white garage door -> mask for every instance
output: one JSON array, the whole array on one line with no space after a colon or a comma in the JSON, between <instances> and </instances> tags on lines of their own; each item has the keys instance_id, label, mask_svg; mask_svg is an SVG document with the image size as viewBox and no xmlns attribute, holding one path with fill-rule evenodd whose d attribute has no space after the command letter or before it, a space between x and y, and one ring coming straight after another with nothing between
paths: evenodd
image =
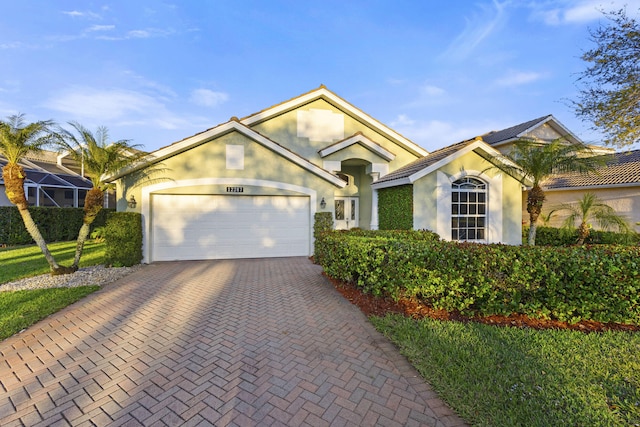
<instances>
[{"instance_id":1,"label":"white garage door","mask_svg":"<svg viewBox=\"0 0 640 427\"><path fill-rule=\"evenodd\" d=\"M151 243L151 260L156 261L246 258L293 256L309 256L310 230L309 197L273 196L178 195L152 195Z\"/></svg>"}]
</instances>

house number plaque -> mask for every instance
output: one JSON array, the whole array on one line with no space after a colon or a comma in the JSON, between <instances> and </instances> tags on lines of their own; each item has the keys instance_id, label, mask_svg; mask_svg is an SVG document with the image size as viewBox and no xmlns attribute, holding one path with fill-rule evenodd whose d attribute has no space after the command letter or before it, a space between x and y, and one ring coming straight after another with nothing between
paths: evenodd
<instances>
[{"instance_id":1,"label":"house number plaque","mask_svg":"<svg viewBox=\"0 0 640 427\"><path fill-rule=\"evenodd\" d=\"M244 189L243 187L227 187L226 189L227 193L243 193Z\"/></svg>"}]
</instances>

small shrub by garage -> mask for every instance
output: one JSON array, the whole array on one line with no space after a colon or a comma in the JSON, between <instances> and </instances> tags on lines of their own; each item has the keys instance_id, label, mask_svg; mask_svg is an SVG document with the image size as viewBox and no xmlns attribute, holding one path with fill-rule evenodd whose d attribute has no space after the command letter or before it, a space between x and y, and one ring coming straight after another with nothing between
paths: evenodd
<instances>
[{"instance_id":1,"label":"small shrub by garage","mask_svg":"<svg viewBox=\"0 0 640 427\"><path fill-rule=\"evenodd\" d=\"M328 275L337 279L355 283L365 291L377 295L416 298L435 308L475 315L506 315L518 313L538 318L553 319L575 323L582 320L640 324L640 248L636 246L605 245L554 247L491 245L450 242L433 239L410 239L404 233L395 238L390 231L376 237L334 232L324 234L317 246L322 255L323 267Z\"/></svg>"},{"instance_id":2,"label":"small shrub by garage","mask_svg":"<svg viewBox=\"0 0 640 427\"><path fill-rule=\"evenodd\" d=\"M142 218L139 213L129 212L111 212L107 218L106 225L104 230L105 246L105 264L111 266L132 266L140 263L142 259Z\"/></svg>"}]
</instances>

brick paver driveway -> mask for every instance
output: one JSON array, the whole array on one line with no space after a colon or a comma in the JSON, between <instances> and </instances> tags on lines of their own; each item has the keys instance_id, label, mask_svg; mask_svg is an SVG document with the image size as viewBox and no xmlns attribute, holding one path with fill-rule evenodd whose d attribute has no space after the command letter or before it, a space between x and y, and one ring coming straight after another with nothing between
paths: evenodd
<instances>
[{"instance_id":1,"label":"brick paver driveway","mask_svg":"<svg viewBox=\"0 0 640 427\"><path fill-rule=\"evenodd\" d=\"M279 425L448 426L463 425L419 377L397 350L367 322L365 316L335 291L318 267L305 258L178 262L151 264L52 316L0 344L0 422L1 426L68 425L78 426L105 425Z\"/></svg>"}]
</instances>

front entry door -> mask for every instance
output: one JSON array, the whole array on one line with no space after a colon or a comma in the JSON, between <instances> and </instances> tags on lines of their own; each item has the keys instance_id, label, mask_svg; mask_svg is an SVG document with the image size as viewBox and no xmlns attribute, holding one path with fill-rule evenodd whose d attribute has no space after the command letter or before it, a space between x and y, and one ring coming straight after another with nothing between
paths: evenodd
<instances>
[{"instance_id":1,"label":"front entry door","mask_svg":"<svg viewBox=\"0 0 640 427\"><path fill-rule=\"evenodd\" d=\"M335 229L340 230L348 230L359 226L359 201L357 197L335 197Z\"/></svg>"}]
</instances>

